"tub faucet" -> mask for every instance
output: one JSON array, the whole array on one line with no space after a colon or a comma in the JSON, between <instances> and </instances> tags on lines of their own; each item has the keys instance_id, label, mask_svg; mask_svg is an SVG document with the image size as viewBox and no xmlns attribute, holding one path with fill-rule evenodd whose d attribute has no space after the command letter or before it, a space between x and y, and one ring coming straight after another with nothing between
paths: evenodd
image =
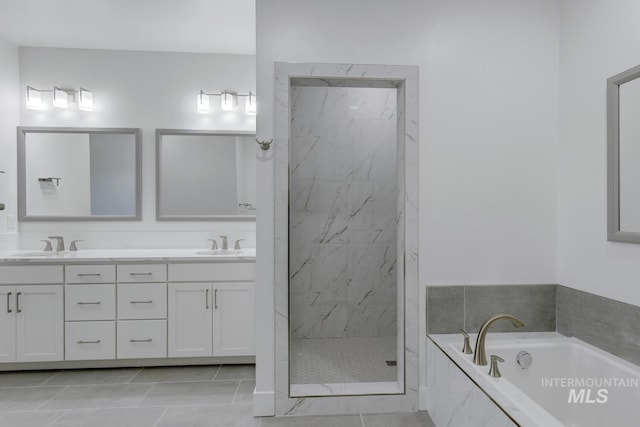
<instances>
[{"instance_id":1,"label":"tub faucet","mask_svg":"<svg viewBox=\"0 0 640 427\"><path fill-rule=\"evenodd\" d=\"M498 314L489 318L482 324L477 337L473 361L477 365L484 366L488 364L486 359L485 344L486 335L491 324L496 321L502 319L510 320L516 328L520 328L524 326L524 323L515 317L509 314Z\"/></svg>"}]
</instances>

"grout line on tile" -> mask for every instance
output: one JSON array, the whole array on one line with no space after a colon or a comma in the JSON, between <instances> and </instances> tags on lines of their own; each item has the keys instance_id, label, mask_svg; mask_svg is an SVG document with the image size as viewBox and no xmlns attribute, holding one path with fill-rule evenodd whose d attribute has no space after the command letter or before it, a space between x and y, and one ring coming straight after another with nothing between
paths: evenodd
<instances>
[{"instance_id":1,"label":"grout line on tile","mask_svg":"<svg viewBox=\"0 0 640 427\"><path fill-rule=\"evenodd\" d=\"M124 383L125 384L131 384L131 380L132 381L143 371L144 367L142 367L138 369L129 380Z\"/></svg>"},{"instance_id":2,"label":"grout line on tile","mask_svg":"<svg viewBox=\"0 0 640 427\"><path fill-rule=\"evenodd\" d=\"M50 427L51 427L55 425L68 411L69 410L62 410L61 414L54 420L47 426Z\"/></svg>"},{"instance_id":3,"label":"grout line on tile","mask_svg":"<svg viewBox=\"0 0 640 427\"><path fill-rule=\"evenodd\" d=\"M466 322L466 286L463 286L463 329L468 332Z\"/></svg>"},{"instance_id":4,"label":"grout line on tile","mask_svg":"<svg viewBox=\"0 0 640 427\"><path fill-rule=\"evenodd\" d=\"M214 382L217 377L222 367L222 365L218 365L218 367L212 379L210 380Z\"/></svg>"},{"instance_id":5,"label":"grout line on tile","mask_svg":"<svg viewBox=\"0 0 640 427\"><path fill-rule=\"evenodd\" d=\"M241 383L242 383L242 380L239 380L231 403L235 403Z\"/></svg>"},{"instance_id":6,"label":"grout line on tile","mask_svg":"<svg viewBox=\"0 0 640 427\"><path fill-rule=\"evenodd\" d=\"M139 408L141 404L144 400L149 394L152 390L157 384L158 383L153 383L149 388L146 393L142 396L139 402L134 406L133 407Z\"/></svg>"},{"instance_id":7,"label":"grout line on tile","mask_svg":"<svg viewBox=\"0 0 640 427\"><path fill-rule=\"evenodd\" d=\"M39 410L65 390L69 387L67 386L62 386L62 388L56 393L35 409L38 410Z\"/></svg>"},{"instance_id":8,"label":"grout line on tile","mask_svg":"<svg viewBox=\"0 0 640 427\"><path fill-rule=\"evenodd\" d=\"M165 406L163 411L159 418L158 419L154 424L154 427L158 426L159 423L166 413L169 407L167 406Z\"/></svg>"},{"instance_id":9,"label":"grout line on tile","mask_svg":"<svg viewBox=\"0 0 640 427\"><path fill-rule=\"evenodd\" d=\"M49 378L39 385L40 386L44 386L54 378L61 374L63 371L61 370L54 374Z\"/></svg>"}]
</instances>

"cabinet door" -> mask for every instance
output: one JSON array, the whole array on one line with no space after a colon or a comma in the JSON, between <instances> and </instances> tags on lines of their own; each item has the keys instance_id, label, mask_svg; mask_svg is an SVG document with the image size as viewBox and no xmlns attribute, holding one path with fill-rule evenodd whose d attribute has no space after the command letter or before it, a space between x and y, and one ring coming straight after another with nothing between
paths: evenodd
<instances>
[{"instance_id":1,"label":"cabinet door","mask_svg":"<svg viewBox=\"0 0 640 427\"><path fill-rule=\"evenodd\" d=\"M16 362L16 315L15 311L16 291L14 287L10 286L0 287L0 362Z\"/></svg>"},{"instance_id":2,"label":"cabinet door","mask_svg":"<svg viewBox=\"0 0 640 427\"><path fill-rule=\"evenodd\" d=\"M214 284L213 349L213 356L255 356L255 350L254 283L231 283L229 284Z\"/></svg>"},{"instance_id":3,"label":"cabinet door","mask_svg":"<svg viewBox=\"0 0 640 427\"><path fill-rule=\"evenodd\" d=\"M168 287L168 357L189 357L212 356L212 285L205 283L170 283Z\"/></svg>"},{"instance_id":4,"label":"cabinet door","mask_svg":"<svg viewBox=\"0 0 640 427\"><path fill-rule=\"evenodd\" d=\"M16 287L17 300L16 304L17 362L55 361L63 360L63 285L39 285L37 286L20 286Z\"/></svg>"}]
</instances>

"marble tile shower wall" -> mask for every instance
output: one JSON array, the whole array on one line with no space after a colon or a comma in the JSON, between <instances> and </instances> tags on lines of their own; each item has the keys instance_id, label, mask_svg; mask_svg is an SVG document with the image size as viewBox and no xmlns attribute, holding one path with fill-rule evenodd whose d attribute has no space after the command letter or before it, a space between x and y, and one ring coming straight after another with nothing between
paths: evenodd
<instances>
[{"instance_id":1,"label":"marble tile shower wall","mask_svg":"<svg viewBox=\"0 0 640 427\"><path fill-rule=\"evenodd\" d=\"M296 86L292 89L290 139L290 194L289 227L291 329L293 338L319 338L387 336L396 334L397 194L397 119L396 114L397 98L395 89Z\"/></svg>"}]
</instances>

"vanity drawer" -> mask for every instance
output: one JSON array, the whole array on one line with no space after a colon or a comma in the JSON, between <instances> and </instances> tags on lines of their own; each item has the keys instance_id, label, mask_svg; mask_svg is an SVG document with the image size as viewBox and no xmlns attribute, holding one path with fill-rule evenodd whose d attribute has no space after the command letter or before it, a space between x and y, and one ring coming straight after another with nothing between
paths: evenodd
<instances>
[{"instance_id":1,"label":"vanity drawer","mask_svg":"<svg viewBox=\"0 0 640 427\"><path fill-rule=\"evenodd\" d=\"M41 266L36 265L32 266L0 266L0 285L11 284L11 285L26 284L43 284L47 283L52 284L60 284L64 282L63 277L63 269L61 265L53 266Z\"/></svg>"},{"instance_id":2,"label":"vanity drawer","mask_svg":"<svg viewBox=\"0 0 640 427\"><path fill-rule=\"evenodd\" d=\"M115 265L67 265L65 268L65 273L66 283L111 283L115 282Z\"/></svg>"},{"instance_id":3,"label":"vanity drawer","mask_svg":"<svg viewBox=\"0 0 640 427\"><path fill-rule=\"evenodd\" d=\"M134 264L130 265L117 265L117 281L120 283L157 282L166 282L167 278L167 269L166 264Z\"/></svg>"},{"instance_id":4,"label":"vanity drawer","mask_svg":"<svg viewBox=\"0 0 640 427\"><path fill-rule=\"evenodd\" d=\"M210 281L255 281L255 262L236 262L234 263L213 263L183 264L169 264L168 269L168 279L172 282L187 282Z\"/></svg>"},{"instance_id":5,"label":"vanity drawer","mask_svg":"<svg viewBox=\"0 0 640 427\"><path fill-rule=\"evenodd\" d=\"M142 283L138 284L117 284L118 319L162 319L167 317L167 285L164 283Z\"/></svg>"},{"instance_id":6,"label":"vanity drawer","mask_svg":"<svg viewBox=\"0 0 640 427\"><path fill-rule=\"evenodd\" d=\"M65 321L71 321L102 320L115 320L116 308L116 291L115 284L93 284L89 285L65 285Z\"/></svg>"},{"instance_id":7,"label":"vanity drawer","mask_svg":"<svg viewBox=\"0 0 640 427\"><path fill-rule=\"evenodd\" d=\"M158 358L167 356L167 325L166 320L136 320L132 321L119 321L117 327L117 358L122 359L145 358Z\"/></svg>"},{"instance_id":8,"label":"vanity drawer","mask_svg":"<svg viewBox=\"0 0 640 427\"><path fill-rule=\"evenodd\" d=\"M100 321L96 322L65 322L65 360L88 360L115 359L116 351L115 321Z\"/></svg>"}]
</instances>

